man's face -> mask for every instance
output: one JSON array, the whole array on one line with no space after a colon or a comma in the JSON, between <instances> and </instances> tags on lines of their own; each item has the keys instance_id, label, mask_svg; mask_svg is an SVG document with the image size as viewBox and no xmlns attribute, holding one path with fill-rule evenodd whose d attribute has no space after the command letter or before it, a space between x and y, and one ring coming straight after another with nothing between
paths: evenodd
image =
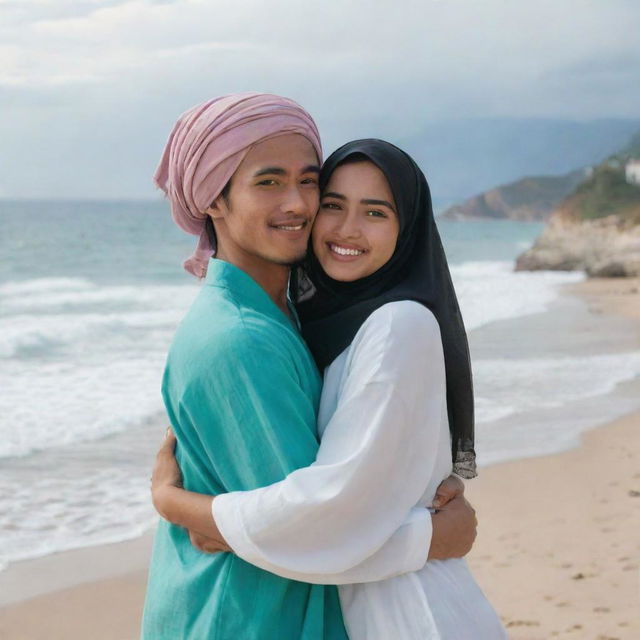
<instances>
[{"instance_id":1,"label":"man's face","mask_svg":"<svg viewBox=\"0 0 640 640\"><path fill-rule=\"evenodd\" d=\"M227 199L219 197L208 212L214 218L222 255L242 264L248 261L254 264L265 262L290 265L304 257L312 225L319 203L318 175L319 171L318 160L313 145L300 134L287 134L256 144L248 153L232 177L230 190Z\"/></svg>"}]
</instances>

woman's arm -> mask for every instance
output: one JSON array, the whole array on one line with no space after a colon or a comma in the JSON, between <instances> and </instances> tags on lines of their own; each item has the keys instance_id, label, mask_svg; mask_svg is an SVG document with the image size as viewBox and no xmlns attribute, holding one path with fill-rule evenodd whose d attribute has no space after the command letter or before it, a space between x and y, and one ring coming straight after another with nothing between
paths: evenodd
<instances>
[{"instance_id":1,"label":"woman's arm","mask_svg":"<svg viewBox=\"0 0 640 640\"><path fill-rule=\"evenodd\" d=\"M201 539L201 547L203 551L211 552L232 551L221 534L212 516L212 503L216 496L187 491L182 486L182 476L175 456L176 436L169 426L156 457L151 483L152 502L159 515L169 522L187 529L194 534L194 538ZM448 504L453 500L464 496L464 484L458 476L452 474L440 483L432 504L432 513ZM439 550L435 549L429 555L429 559L437 559ZM405 523L415 522L415 514L410 514Z\"/></svg>"},{"instance_id":2,"label":"woman's arm","mask_svg":"<svg viewBox=\"0 0 640 640\"><path fill-rule=\"evenodd\" d=\"M189 529L191 541L200 550L207 553L213 553L233 551L228 545L219 531L212 516L211 507L214 496L187 491L182 488L180 471L174 453L176 438L170 428L157 455L152 480L152 493L154 505L162 517L172 523ZM337 574L322 573L315 575L306 573L288 572L286 577L321 584L346 584L378 580L421 568L430 537L428 524L425 520L425 509L415 508L381 549L358 565ZM436 496L438 506L446 509L447 519L443 520L443 511L433 516L434 530L428 559L451 557L452 541L455 535L465 531L464 520L456 522L456 503L463 504L464 486L460 479L452 475L440 484ZM460 555L465 555L472 542L472 538L466 547L460 550ZM468 519L468 514L463 508L462 517ZM284 575L275 566L272 572ZM449 511L447 505L453 503L454 511Z\"/></svg>"}]
</instances>

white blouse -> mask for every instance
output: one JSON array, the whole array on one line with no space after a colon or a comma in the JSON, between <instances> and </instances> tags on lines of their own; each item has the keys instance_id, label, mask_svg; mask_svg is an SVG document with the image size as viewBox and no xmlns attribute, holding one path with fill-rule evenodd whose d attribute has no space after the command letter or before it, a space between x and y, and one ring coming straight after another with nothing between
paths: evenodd
<instances>
[{"instance_id":1,"label":"white blouse","mask_svg":"<svg viewBox=\"0 0 640 640\"><path fill-rule=\"evenodd\" d=\"M450 474L452 467L446 400L444 357L438 322L430 310L414 301L388 302L371 314L357 333L351 345L326 368L318 421L321 443L315 463L290 473L283 481L255 490L220 494L213 502L212 512L219 530L236 554L248 562L283 577L309 582L338 585L344 621L351 640L500 640L507 637L498 617L471 576L464 558L426 562L431 536L431 517L428 510L440 482Z\"/></svg>"}]
</instances>

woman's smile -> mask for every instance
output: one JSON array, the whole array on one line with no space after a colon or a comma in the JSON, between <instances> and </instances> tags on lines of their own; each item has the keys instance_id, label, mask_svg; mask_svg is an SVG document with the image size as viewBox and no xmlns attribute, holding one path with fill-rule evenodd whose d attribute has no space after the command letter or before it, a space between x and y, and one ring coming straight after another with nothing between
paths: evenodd
<instances>
[{"instance_id":1,"label":"woman's smile","mask_svg":"<svg viewBox=\"0 0 640 640\"><path fill-rule=\"evenodd\" d=\"M328 242L327 245L331 253L331 258L343 261L351 261L357 259L361 256L366 253L366 250L346 243Z\"/></svg>"}]
</instances>

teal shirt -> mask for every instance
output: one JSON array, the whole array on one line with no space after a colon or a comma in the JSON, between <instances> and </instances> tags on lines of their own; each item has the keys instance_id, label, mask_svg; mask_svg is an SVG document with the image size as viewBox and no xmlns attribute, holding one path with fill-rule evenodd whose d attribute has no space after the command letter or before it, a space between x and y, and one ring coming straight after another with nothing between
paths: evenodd
<instances>
[{"instance_id":1,"label":"teal shirt","mask_svg":"<svg viewBox=\"0 0 640 640\"><path fill-rule=\"evenodd\" d=\"M319 444L316 431L316 415L322 383L311 356L295 327L259 285L243 271L228 263L215 259L210 262L205 284L176 332L167 360L162 389L164 403L178 440L177 455L186 489L209 494L252 489L278 481L294 470L314 463ZM161 520L155 537L142 625L143 640L347 640L336 586L314 585L285 579L255 567L231 553L205 554L192 547L186 530Z\"/></svg>"}]
</instances>

